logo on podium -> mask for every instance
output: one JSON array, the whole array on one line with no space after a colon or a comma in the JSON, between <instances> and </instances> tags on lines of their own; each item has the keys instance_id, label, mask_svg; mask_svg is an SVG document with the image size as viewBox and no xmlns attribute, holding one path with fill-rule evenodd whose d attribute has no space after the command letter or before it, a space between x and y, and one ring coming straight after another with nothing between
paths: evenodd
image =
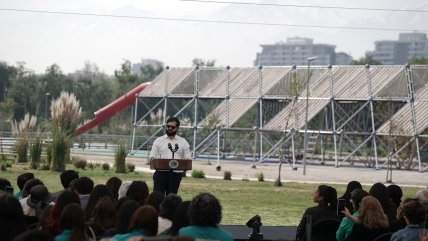
<instances>
[{"instance_id":1,"label":"logo on podium","mask_svg":"<svg viewBox=\"0 0 428 241\"><path fill-rule=\"evenodd\" d=\"M168 164L171 169L175 169L178 168L179 164L179 162L178 161L173 159L174 160L170 160Z\"/></svg>"}]
</instances>

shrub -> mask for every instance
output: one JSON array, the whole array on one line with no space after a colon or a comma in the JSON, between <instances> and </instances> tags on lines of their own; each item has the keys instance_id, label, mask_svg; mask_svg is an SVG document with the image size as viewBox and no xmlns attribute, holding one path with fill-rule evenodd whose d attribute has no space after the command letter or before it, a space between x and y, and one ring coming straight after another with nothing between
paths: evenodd
<instances>
[{"instance_id":1,"label":"shrub","mask_svg":"<svg viewBox=\"0 0 428 241\"><path fill-rule=\"evenodd\" d=\"M127 170L130 172L134 172L135 170L135 165L131 163L129 163L125 166L127 166Z\"/></svg>"},{"instance_id":2,"label":"shrub","mask_svg":"<svg viewBox=\"0 0 428 241\"><path fill-rule=\"evenodd\" d=\"M195 169L194 171L193 169L191 176L194 178L205 178L205 174L203 170L199 170Z\"/></svg>"},{"instance_id":3,"label":"shrub","mask_svg":"<svg viewBox=\"0 0 428 241\"><path fill-rule=\"evenodd\" d=\"M15 150L17 154L17 162L22 163L28 162L27 161L27 156L29 143L26 137L19 137L16 141L15 146Z\"/></svg>"},{"instance_id":4,"label":"shrub","mask_svg":"<svg viewBox=\"0 0 428 241\"><path fill-rule=\"evenodd\" d=\"M51 170L61 172L65 171L65 166L67 155L69 151L70 147L70 139L65 132L59 129L55 129L53 132L52 140L51 145L52 156L51 163Z\"/></svg>"},{"instance_id":5,"label":"shrub","mask_svg":"<svg viewBox=\"0 0 428 241\"><path fill-rule=\"evenodd\" d=\"M6 171L7 170L5 164L0 164L0 171Z\"/></svg>"},{"instance_id":6,"label":"shrub","mask_svg":"<svg viewBox=\"0 0 428 241\"><path fill-rule=\"evenodd\" d=\"M109 163L103 163L101 166L104 171L108 171L110 168L110 167Z\"/></svg>"},{"instance_id":7,"label":"shrub","mask_svg":"<svg viewBox=\"0 0 428 241\"><path fill-rule=\"evenodd\" d=\"M87 165L87 161L83 159L78 160L74 161L74 163L73 163L76 168L81 169L85 169Z\"/></svg>"},{"instance_id":8,"label":"shrub","mask_svg":"<svg viewBox=\"0 0 428 241\"><path fill-rule=\"evenodd\" d=\"M40 169L43 170L50 170L50 165L47 163L43 163L40 165Z\"/></svg>"},{"instance_id":9,"label":"shrub","mask_svg":"<svg viewBox=\"0 0 428 241\"><path fill-rule=\"evenodd\" d=\"M38 136L33 142L31 146L30 152L31 156L31 162L30 167L33 169L37 169L41 162L42 144L40 137Z\"/></svg>"},{"instance_id":10,"label":"shrub","mask_svg":"<svg viewBox=\"0 0 428 241\"><path fill-rule=\"evenodd\" d=\"M275 186L282 186L282 183L280 179L278 178L277 178L274 183Z\"/></svg>"},{"instance_id":11,"label":"shrub","mask_svg":"<svg viewBox=\"0 0 428 241\"><path fill-rule=\"evenodd\" d=\"M95 163L90 162L89 164L88 162L88 167L91 171L92 170L96 167Z\"/></svg>"},{"instance_id":12,"label":"shrub","mask_svg":"<svg viewBox=\"0 0 428 241\"><path fill-rule=\"evenodd\" d=\"M119 173L125 173L126 171L126 164L125 166L126 157L128 153L128 151L125 145L124 144L120 144L115 147L115 162L116 172Z\"/></svg>"},{"instance_id":13,"label":"shrub","mask_svg":"<svg viewBox=\"0 0 428 241\"><path fill-rule=\"evenodd\" d=\"M256 176L258 181L260 182L264 182L264 176L263 172L259 172L261 173L257 173Z\"/></svg>"},{"instance_id":14,"label":"shrub","mask_svg":"<svg viewBox=\"0 0 428 241\"><path fill-rule=\"evenodd\" d=\"M232 180L232 179L231 176L232 178L232 173L229 171L224 171L224 174L223 179L226 180Z\"/></svg>"},{"instance_id":15,"label":"shrub","mask_svg":"<svg viewBox=\"0 0 428 241\"><path fill-rule=\"evenodd\" d=\"M246 177L244 177L243 176L242 181L248 181L250 180Z\"/></svg>"}]
</instances>

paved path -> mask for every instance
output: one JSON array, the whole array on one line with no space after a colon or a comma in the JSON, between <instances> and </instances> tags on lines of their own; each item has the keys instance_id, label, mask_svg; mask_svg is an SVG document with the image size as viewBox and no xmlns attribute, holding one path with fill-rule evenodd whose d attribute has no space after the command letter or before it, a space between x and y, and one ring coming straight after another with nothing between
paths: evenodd
<instances>
[{"instance_id":1,"label":"paved path","mask_svg":"<svg viewBox=\"0 0 428 241\"><path fill-rule=\"evenodd\" d=\"M386 169L376 170L374 168L356 167L342 167L336 168L332 166L314 165L307 165L306 170L306 175L303 175L303 168L301 164L297 165L297 170L293 170L289 164L283 164L281 170L281 182L323 183L331 183L346 184L352 180L360 181L362 184L371 185L377 182L386 182L386 177L387 173ZM273 181L277 179L278 175L278 164L266 163L259 164L253 169L251 163L246 161L220 161L221 171L216 171L217 161L213 160L195 160L193 163L193 169L203 170L207 178L223 178L223 171L230 171L232 174L232 179L241 180L244 178L251 180L257 180L257 173L263 173L265 181ZM428 184L428 173L424 172L399 170L394 169L392 173L392 181L396 184L402 186L407 186L426 187ZM136 165L136 170L143 172L155 172L149 168L146 158L130 157L126 160ZM113 162L113 157L107 156L86 155L87 161L104 162Z\"/></svg>"}]
</instances>

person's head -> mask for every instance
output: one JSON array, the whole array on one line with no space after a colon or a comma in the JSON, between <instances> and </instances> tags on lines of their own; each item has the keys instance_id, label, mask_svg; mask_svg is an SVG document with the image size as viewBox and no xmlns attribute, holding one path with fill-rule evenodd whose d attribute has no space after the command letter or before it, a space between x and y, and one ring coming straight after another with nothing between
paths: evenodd
<instances>
[{"instance_id":1,"label":"person's head","mask_svg":"<svg viewBox=\"0 0 428 241\"><path fill-rule=\"evenodd\" d=\"M0 228L1 240L8 241L14 240L13 238L22 233L27 229L26 225L23 211L22 207L20 203L13 195L7 193L0 196Z\"/></svg>"},{"instance_id":2,"label":"person's head","mask_svg":"<svg viewBox=\"0 0 428 241\"><path fill-rule=\"evenodd\" d=\"M4 178L0 178L0 190L5 191L5 187L7 186L11 186L10 180L9 182L8 180Z\"/></svg>"},{"instance_id":3,"label":"person's head","mask_svg":"<svg viewBox=\"0 0 428 241\"><path fill-rule=\"evenodd\" d=\"M336 209L337 201L337 194L336 189L330 186L325 185L321 185L314 191L313 196L313 201L320 204L324 204L329 206L330 207Z\"/></svg>"},{"instance_id":4,"label":"person's head","mask_svg":"<svg viewBox=\"0 0 428 241\"><path fill-rule=\"evenodd\" d=\"M144 205L140 207L139 207L133 215L132 215L129 228L129 231L136 229L140 229L144 230L145 234L148 236L154 236L157 234L158 228L158 212L152 206L148 205Z\"/></svg>"},{"instance_id":5,"label":"person's head","mask_svg":"<svg viewBox=\"0 0 428 241\"><path fill-rule=\"evenodd\" d=\"M209 193L200 193L193 198L190 205L189 210L189 217L191 225L204 226L216 226L220 223L222 216L222 208L219 201L216 197Z\"/></svg>"},{"instance_id":6,"label":"person's head","mask_svg":"<svg viewBox=\"0 0 428 241\"><path fill-rule=\"evenodd\" d=\"M111 190L114 200L118 201L118 192L120 187L122 183L122 180L120 178L116 177L112 177L108 179L106 183L106 186Z\"/></svg>"},{"instance_id":7,"label":"person's head","mask_svg":"<svg viewBox=\"0 0 428 241\"><path fill-rule=\"evenodd\" d=\"M85 177L80 177L77 179L73 181L73 187L76 192L80 195L86 195L90 194L94 187L94 183L93 180L88 177L84 176Z\"/></svg>"},{"instance_id":8,"label":"person's head","mask_svg":"<svg viewBox=\"0 0 428 241\"><path fill-rule=\"evenodd\" d=\"M149 194L149 190L147 185L146 182L142 181L133 181L129 187L127 192L126 195L129 199L137 201L141 205L145 204L146 201Z\"/></svg>"},{"instance_id":9,"label":"person's head","mask_svg":"<svg viewBox=\"0 0 428 241\"><path fill-rule=\"evenodd\" d=\"M174 216L172 220L172 224L170 229L171 235L176 236L174 235L178 235L180 228L189 226L190 224L189 215L188 217L188 212L190 205L191 201L184 201L178 205L174 214Z\"/></svg>"},{"instance_id":10,"label":"person's head","mask_svg":"<svg viewBox=\"0 0 428 241\"><path fill-rule=\"evenodd\" d=\"M354 211L355 211L359 210L360 206L361 200L369 194L365 191L361 189L357 188L352 191L351 194L350 200L353 206Z\"/></svg>"},{"instance_id":11,"label":"person's head","mask_svg":"<svg viewBox=\"0 0 428 241\"><path fill-rule=\"evenodd\" d=\"M391 201L392 202L398 206L400 205L403 194L402 189L397 185L393 184L386 187L387 191L388 194Z\"/></svg>"},{"instance_id":12,"label":"person's head","mask_svg":"<svg viewBox=\"0 0 428 241\"><path fill-rule=\"evenodd\" d=\"M351 196L351 192L356 189L363 189L361 183L357 181L352 181L347 184L346 190L344 195L346 199L349 199Z\"/></svg>"},{"instance_id":13,"label":"person's head","mask_svg":"<svg viewBox=\"0 0 428 241\"><path fill-rule=\"evenodd\" d=\"M389 223L388 218L384 212L380 203L375 197L369 196L365 196L362 200L360 204L360 212L358 218L359 222L363 224L366 228L373 229L385 228L389 226Z\"/></svg>"},{"instance_id":14,"label":"person's head","mask_svg":"<svg viewBox=\"0 0 428 241\"><path fill-rule=\"evenodd\" d=\"M147 204L153 206L159 213L160 209L160 205L164 198L165 198L165 194L162 192L158 191L154 191L150 193L147 200Z\"/></svg>"},{"instance_id":15,"label":"person's head","mask_svg":"<svg viewBox=\"0 0 428 241\"><path fill-rule=\"evenodd\" d=\"M62 172L60 176L60 180L62 185L64 189L68 189L70 185L71 181L73 181L75 179L79 178L79 174L76 171L72 170L65 170L67 171Z\"/></svg>"},{"instance_id":16,"label":"person's head","mask_svg":"<svg viewBox=\"0 0 428 241\"><path fill-rule=\"evenodd\" d=\"M58 196L53 207L52 206L51 214L49 222L52 223L57 223L61 214L64 209L68 204L75 203L80 205L80 200L78 195L74 192L69 190L65 190Z\"/></svg>"},{"instance_id":17,"label":"person's head","mask_svg":"<svg viewBox=\"0 0 428 241\"><path fill-rule=\"evenodd\" d=\"M160 211L159 216L167 219L172 220L175 211L178 205L182 202L182 198L178 195L171 193L172 194L168 194L161 203L160 206Z\"/></svg>"},{"instance_id":18,"label":"person's head","mask_svg":"<svg viewBox=\"0 0 428 241\"><path fill-rule=\"evenodd\" d=\"M106 196L99 199L93 211L93 213L92 217L90 221L98 225L103 229L106 230L113 228L114 228L116 221L117 217L116 206L115 201L110 197Z\"/></svg>"},{"instance_id":19,"label":"person's head","mask_svg":"<svg viewBox=\"0 0 428 241\"><path fill-rule=\"evenodd\" d=\"M37 218L40 218L42 214L44 209L48 206L51 200L51 198L48 190L45 186L40 184L35 186L31 188L29 197L27 200L27 205L30 207L35 209Z\"/></svg>"},{"instance_id":20,"label":"person's head","mask_svg":"<svg viewBox=\"0 0 428 241\"><path fill-rule=\"evenodd\" d=\"M369 191L369 195L375 197L380 203L384 212L388 217L390 219L395 219L394 213L391 207L390 200L389 202L389 197L386 186L383 184L378 182L373 185Z\"/></svg>"},{"instance_id":21,"label":"person's head","mask_svg":"<svg viewBox=\"0 0 428 241\"><path fill-rule=\"evenodd\" d=\"M421 203L420 203L418 199L405 199L402 204L401 207L401 212L405 219L408 224L420 224L424 222L425 221L426 213L427 211L425 206Z\"/></svg>"},{"instance_id":22,"label":"person's head","mask_svg":"<svg viewBox=\"0 0 428 241\"><path fill-rule=\"evenodd\" d=\"M80 205L75 203L71 203L66 206L62 212L60 218L59 225L61 230L65 230L67 229L72 231L69 240L72 241L82 240L84 241L88 240L88 239L85 233L85 228L84 213Z\"/></svg>"},{"instance_id":23,"label":"person's head","mask_svg":"<svg viewBox=\"0 0 428 241\"><path fill-rule=\"evenodd\" d=\"M18 188L22 191L24 187L26 182L29 180L34 178L35 177L33 173L28 172L20 174L17 178L17 182Z\"/></svg>"},{"instance_id":24,"label":"person's head","mask_svg":"<svg viewBox=\"0 0 428 241\"><path fill-rule=\"evenodd\" d=\"M123 234L127 232L128 232L129 222L130 224L130 218L140 206L136 201L130 200L126 200L120 207L118 212L115 229L115 232L119 234Z\"/></svg>"},{"instance_id":25,"label":"person's head","mask_svg":"<svg viewBox=\"0 0 428 241\"><path fill-rule=\"evenodd\" d=\"M25 184L23 190L23 198L28 197L30 195L30 191L34 186L39 185L44 185L44 184L40 179L35 178L28 180Z\"/></svg>"},{"instance_id":26,"label":"person's head","mask_svg":"<svg viewBox=\"0 0 428 241\"><path fill-rule=\"evenodd\" d=\"M418 191L417 191L415 195L416 200L417 199L423 204L427 206L428 206L428 189L422 189Z\"/></svg>"},{"instance_id":27,"label":"person's head","mask_svg":"<svg viewBox=\"0 0 428 241\"><path fill-rule=\"evenodd\" d=\"M166 121L166 134L169 136L174 136L176 135L180 125L180 121L175 117L169 117Z\"/></svg>"},{"instance_id":28,"label":"person's head","mask_svg":"<svg viewBox=\"0 0 428 241\"><path fill-rule=\"evenodd\" d=\"M104 197L108 197L113 198L113 196L109 188L107 188L107 186L103 184L99 184L95 186L91 192L89 197L88 202L85 208L85 212L86 218L87 220L92 217L95 206L100 198Z\"/></svg>"}]
</instances>

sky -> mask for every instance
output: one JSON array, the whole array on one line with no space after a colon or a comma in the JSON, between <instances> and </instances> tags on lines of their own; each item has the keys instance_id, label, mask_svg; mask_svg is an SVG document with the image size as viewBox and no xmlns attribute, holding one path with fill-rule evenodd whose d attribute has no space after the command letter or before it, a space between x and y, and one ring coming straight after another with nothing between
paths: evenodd
<instances>
[{"instance_id":1,"label":"sky","mask_svg":"<svg viewBox=\"0 0 428 241\"><path fill-rule=\"evenodd\" d=\"M84 68L85 62L95 63L101 71L111 75L126 59L136 64L143 58L156 59L171 67L190 67L194 58L216 60L216 66L246 67L254 65L257 52L262 52L260 45L284 42L291 37L301 37L312 38L314 42L336 45L336 51L350 53L355 60L365 55L365 51L374 50L374 42L378 40L397 40L399 32L428 32L428 1L424 0L322 0L305 1L301 0L247 0L232 0L205 2L201 0L194 1L172 0L69 0L0 0L0 60L12 65L18 62L25 62L27 67L38 73L44 73L47 67L55 63L59 65L65 74ZM305 6L322 6L354 8L418 10L419 11L386 11L337 9L331 8L278 6L286 4ZM176 19L233 22L236 24L213 22L189 21L177 21ZM270 6L266 5L223 3L228 2L275 4ZM267 24L238 24L236 22L257 23ZM354 28L375 28L379 30L358 29ZM58 14L58 12L83 14ZM317 26L330 26L335 28L315 27Z\"/></svg>"}]
</instances>

